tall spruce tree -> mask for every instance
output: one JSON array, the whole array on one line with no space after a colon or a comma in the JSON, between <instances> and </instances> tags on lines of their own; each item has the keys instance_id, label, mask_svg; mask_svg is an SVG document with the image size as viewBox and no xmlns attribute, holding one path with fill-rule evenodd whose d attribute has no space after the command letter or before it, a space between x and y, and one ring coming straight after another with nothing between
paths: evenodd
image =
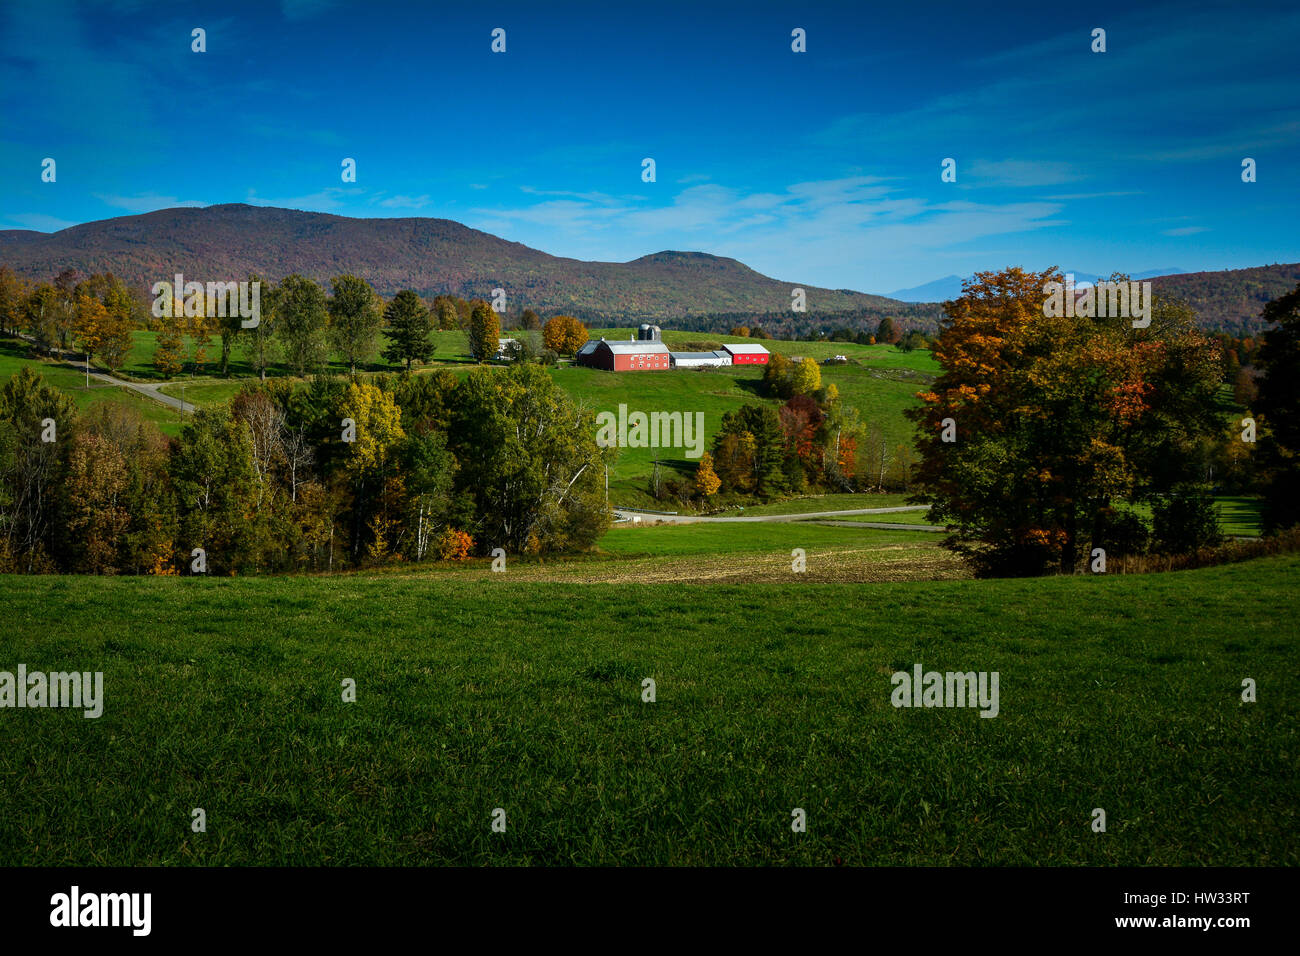
<instances>
[{"instance_id":1,"label":"tall spruce tree","mask_svg":"<svg viewBox=\"0 0 1300 956\"><path fill-rule=\"evenodd\" d=\"M432 323L429 311L416 293L411 290L402 290L385 309L385 316L389 329L390 344L384 351L383 356L387 361L397 363L405 362L408 372L414 361L427 362L432 358L435 348L430 338Z\"/></svg>"}]
</instances>

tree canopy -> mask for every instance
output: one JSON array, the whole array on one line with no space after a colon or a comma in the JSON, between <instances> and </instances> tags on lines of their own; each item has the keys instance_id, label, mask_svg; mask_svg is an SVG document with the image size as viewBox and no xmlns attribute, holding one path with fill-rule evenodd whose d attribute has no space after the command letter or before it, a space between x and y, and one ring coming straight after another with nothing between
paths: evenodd
<instances>
[{"instance_id":1,"label":"tree canopy","mask_svg":"<svg viewBox=\"0 0 1300 956\"><path fill-rule=\"evenodd\" d=\"M1044 314L1045 283L1063 281L1058 269L1037 273L1012 268L998 273L977 273L959 298L944 305L948 317L932 350L943 371L910 415L918 426L920 492L913 500L931 505L932 517L949 525L948 546L972 559L986 573L1038 574L1051 570L1074 572L1091 547L1122 548L1116 528L1134 519L1130 507L1141 501L1197 493L1205 443L1220 430L1213 399L1219 384L1219 359L1212 344L1192 326L1190 308L1156 297L1150 328L1133 329L1129 318L1051 317Z\"/></svg>"}]
</instances>

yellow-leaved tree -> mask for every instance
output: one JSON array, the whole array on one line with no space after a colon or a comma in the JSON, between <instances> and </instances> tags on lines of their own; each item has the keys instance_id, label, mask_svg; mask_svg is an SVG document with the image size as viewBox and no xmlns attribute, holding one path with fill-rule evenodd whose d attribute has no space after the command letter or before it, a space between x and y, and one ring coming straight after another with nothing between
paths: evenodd
<instances>
[{"instance_id":1,"label":"yellow-leaved tree","mask_svg":"<svg viewBox=\"0 0 1300 956\"><path fill-rule=\"evenodd\" d=\"M371 384L354 382L349 385L343 397L340 409L343 418L352 420L350 451L346 466L355 479L362 479L371 474L384 471L395 446L405 437L401 424L401 411L391 395Z\"/></svg>"},{"instance_id":2,"label":"yellow-leaved tree","mask_svg":"<svg viewBox=\"0 0 1300 956\"><path fill-rule=\"evenodd\" d=\"M805 358L791 370L791 391L793 395L813 395L821 388L821 374L819 364L813 358Z\"/></svg>"},{"instance_id":3,"label":"yellow-leaved tree","mask_svg":"<svg viewBox=\"0 0 1300 956\"><path fill-rule=\"evenodd\" d=\"M404 491L399 476L395 474L399 445L405 437L401 424L401 412L392 395L371 384L352 382L344 393L339 408L343 440L349 442L350 452L346 460L346 467L354 488L354 522L351 548L355 559L364 552L374 562L386 560L392 550L400 516L401 502Z\"/></svg>"},{"instance_id":4,"label":"yellow-leaved tree","mask_svg":"<svg viewBox=\"0 0 1300 956\"><path fill-rule=\"evenodd\" d=\"M572 355L588 341L588 331L575 317L564 315L560 315L552 318L545 323L543 330L543 339L545 347L561 355Z\"/></svg>"},{"instance_id":5,"label":"yellow-leaved tree","mask_svg":"<svg viewBox=\"0 0 1300 956\"><path fill-rule=\"evenodd\" d=\"M81 347L92 356L100 358L112 370L116 371L124 362L130 348L132 323L130 316L115 309L109 310L100 299L83 293L76 297L74 331Z\"/></svg>"},{"instance_id":6,"label":"yellow-leaved tree","mask_svg":"<svg viewBox=\"0 0 1300 956\"><path fill-rule=\"evenodd\" d=\"M713 459L711 453L705 452L702 457L697 467L695 482L696 490L706 497L712 496L718 491L721 483L713 467Z\"/></svg>"}]
</instances>

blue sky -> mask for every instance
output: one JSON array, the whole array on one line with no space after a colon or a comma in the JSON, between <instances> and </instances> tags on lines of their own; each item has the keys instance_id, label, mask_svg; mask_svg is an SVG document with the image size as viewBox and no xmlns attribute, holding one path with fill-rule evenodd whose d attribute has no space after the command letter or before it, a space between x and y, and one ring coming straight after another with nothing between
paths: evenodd
<instances>
[{"instance_id":1,"label":"blue sky","mask_svg":"<svg viewBox=\"0 0 1300 956\"><path fill-rule=\"evenodd\" d=\"M447 4L311 0L234 4L10 0L0 10L0 227L51 231L82 222L179 205L249 202L355 216L448 218L558 255L620 262L669 248L729 255L777 279L881 293L976 269L1057 265L1089 272L1222 269L1300 260L1300 10L1292 4L964 4L650 3ZM1107 53L1090 52L1092 28L1107 29ZM40 182L44 157L57 159L57 183ZM342 158L357 160L357 183L340 181ZM957 183L941 183L941 160L957 160ZM1257 160L1258 182L1241 182L1242 158ZM194 26L206 29L207 53L190 52ZM789 48L795 26L807 30L807 53ZM506 29L506 53L489 50L494 27ZM657 182L641 182L644 157L655 158Z\"/></svg>"}]
</instances>

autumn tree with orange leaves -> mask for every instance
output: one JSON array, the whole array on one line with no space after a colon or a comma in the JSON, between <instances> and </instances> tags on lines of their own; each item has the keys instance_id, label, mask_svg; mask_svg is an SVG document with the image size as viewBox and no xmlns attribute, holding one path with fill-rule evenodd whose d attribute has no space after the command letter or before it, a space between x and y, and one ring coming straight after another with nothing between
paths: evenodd
<instances>
[{"instance_id":1,"label":"autumn tree with orange leaves","mask_svg":"<svg viewBox=\"0 0 1300 956\"><path fill-rule=\"evenodd\" d=\"M1148 328L1134 329L1130 318L1045 315L1046 283L1064 281L1058 269L1036 272L1013 269L980 273L965 283L962 296L945 305L946 317L932 351L943 372L910 415L918 428L917 502L931 505L931 518L949 525L946 546L970 559L979 573L1023 575L1076 571L1087 566L1094 547L1113 554L1142 549L1149 529L1133 506L1145 500L1157 507L1173 499L1205 500L1196 486L1205 455L1221 428L1213 401L1220 379L1218 348L1194 328L1189 307L1156 296Z\"/></svg>"},{"instance_id":2,"label":"autumn tree with orange leaves","mask_svg":"<svg viewBox=\"0 0 1300 956\"><path fill-rule=\"evenodd\" d=\"M107 305L100 299L83 293L76 297L74 330L78 344L90 355L100 359L112 371L118 370L124 363L131 349L133 324L128 306L120 307L111 302Z\"/></svg>"}]
</instances>

